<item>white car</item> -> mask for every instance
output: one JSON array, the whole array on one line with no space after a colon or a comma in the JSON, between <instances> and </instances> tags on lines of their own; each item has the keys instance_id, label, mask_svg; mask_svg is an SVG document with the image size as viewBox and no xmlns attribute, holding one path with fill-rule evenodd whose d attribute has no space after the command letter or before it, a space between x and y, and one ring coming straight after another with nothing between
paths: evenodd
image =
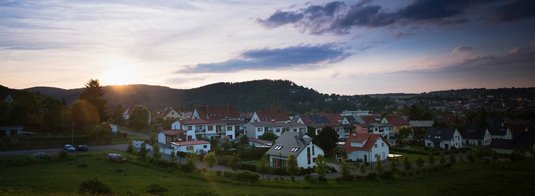
<instances>
[{"instance_id":1,"label":"white car","mask_svg":"<svg viewBox=\"0 0 535 196\"><path fill-rule=\"evenodd\" d=\"M76 150L72 145L68 144L67 143L64 147L64 151L65 150L69 152L75 152Z\"/></svg>"}]
</instances>

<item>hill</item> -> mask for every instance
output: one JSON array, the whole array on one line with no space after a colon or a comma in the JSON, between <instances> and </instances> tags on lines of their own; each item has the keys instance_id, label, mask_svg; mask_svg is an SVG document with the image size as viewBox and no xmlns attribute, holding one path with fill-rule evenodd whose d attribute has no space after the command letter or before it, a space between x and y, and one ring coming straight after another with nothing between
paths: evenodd
<instances>
[{"instance_id":1,"label":"hill","mask_svg":"<svg viewBox=\"0 0 535 196\"><path fill-rule=\"evenodd\" d=\"M212 104L230 104L235 106L241 111L252 111L257 109L274 107L296 112L307 112L312 110L323 111L341 111L348 108L355 107L351 100L350 96L329 95L320 93L312 89L300 86L290 81L284 80L257 80L237 83L217 83L191 89L176 89L160 86L143 85L139 84L135 85L125 85L105 86L103 89L105 94L104 97L108 102L109 106L121 105L125 107L133 105L144 105L153 110L160 109L167 106L173 106L179 109L187 110L191 109L197 105ZM32 87L24 90L45 94L59 100L63 100L68 104L76 100L83 90L82 88L76 89L65 89L46 87Z\"/></svg>"}]
</instances>

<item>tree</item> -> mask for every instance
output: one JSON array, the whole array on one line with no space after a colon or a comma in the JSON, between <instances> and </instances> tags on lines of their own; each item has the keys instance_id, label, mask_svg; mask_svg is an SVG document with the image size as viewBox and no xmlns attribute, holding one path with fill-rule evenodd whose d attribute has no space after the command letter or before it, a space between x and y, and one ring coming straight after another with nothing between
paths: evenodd
<instances>
[{"instance_id":1,"label":"tree","mask_svg":"<svg viewBox=\"0 0 535 196\"><path fill-rule=\"evenodd\" d=\"M412 166L412 165L409 160L407 156L404 157L404 163L403 161L404 165L404 169L407 170L411 170Z\"/></svg>"},{"instance_id":2,"label":"tree","mask_svg":"<svg viewBox=\"0 0 535 196\"><path fill-rule=\"evenodd\" d=\"M270 132L264 132L264 134L260 136L259 135L259 139L271 141L275 141L277 138L277 137L274 133Z\"/></svg>"},{"instance_id":3,"label":"tree","mask_svg":"<svg viewBox=\"0 0 535 196\"><path fill-rule=\"evenodd\" d=\"M418 168L422 168L423 166L425 161L420 157L416 160L416 164Z\"/></svg>"},{"instance_id":4,"label":"tree","mask_svg":"<svg viewBox=\"0 0 535 196\"><path fill-rule=\"evenodd\" d=\"M333 151L336 146L336 144L338 141L339 136L338 135L334 129L330 127L326 127L321 130L321 132L315 137L314 138L314 143L324 150L326 154L331 155L333 154Z\"/></svg>"},{"instance_id":5,"label":"tree","mask_svg":"<svg viewBox=\"0 0 535 196\"><path fill-rule=\"evenodd\" d=\"M449 156L449 160L451 164L452 162L452 164L456 162L456 159L454 154L452 152Z\"/></svg>"},{"instance_id":6,"label":"tree","mask_svg":"<svg viewBox=\"0 0 535 196\"><path fill-rule=\"evenodd\" d=\"M364 164L360 164L359 169L361 174L364 175L366 171L366 165Z\"/></svg>"},{"instance_id":7,"label":"tree","mask_svg":"<svg viewBox=\"0 0 535 196\"><path fill-rule=\"evenodd\" d=\"M170 159L172 162L175 162L177 158L176 157L176 153L174 147L171 152Z\"/></svg>"},{"instance_id":8,"label":"tree","mask_svg":"<svg viewBox=\"0 0 535 196\"><path fill-rule=\"evenodd\" d=\"M159 144L155 143L154 143L152 147L153 153L152 157L154 158L152 159L159 160L161 159L161 154Z\"/></svg>"},{"instance_id":9,"label":"tree","mask_svg":"<svg viewBox=\"0 0 535 196\"><path fill-rule=\"evenodd\" d=\"M147 109L141 106L136 106L138 107L135 107L130 116L128 120L128 123L130 127L138 130L146 129L148 126L149 117L149 113Z\"/></svg>"},{"instance_id":10,"label":"tree","mask_svg":"<svg viewBox=\"0 0 535 196\"><path fill-rule=\"evenodd\" d=\"M429 160L430 165L433 165L435 163L435 159L433 153L429 153L428 162Z\"/></svg>"},{"instance_id":11,"label":"tree","mask_svg":"<svg viewBox=\"0 0 535 196\"><path fill-rule=\"evenodd\" d=\"M124 108L120 105L113 107L110 119L110 122L119 125L124 125L124 120L123 116Z\"/></svg>"},{"instance_id":12,"label":"tree","mask_svg":"<svg viewBox=\"0 0 535 196\"><path fill-rule=\"evenodd\" d=\"M134 150L133 147L133 145L131 141L130 140L128 145L127 152L131 154L132 154Z\"/></svg>"},{"instance_id":13,"label":"tree","mask_svg":"<svg viewBox=\"0 0 535 196\"><path fill-rule=\"evenodd\" d=\"M399 137L401 138L405 138L412 134L412 130L409 128L404 127L400 129L399 132Z\"/></svg>"},{"instance_id":14,"label":"tree","mask_svg":"<svg viewBox=\"0 0 535 196\"><path fill-rule=\"evenodd\" d=\"M187 167L189 171L195 171L197 169L196 164L196 163L198 160L198 155L192 152L188 153L187 156L186 169Z\"/></svg>"},{"instance_id":15,"label":"tree","mask_svg":"<svg viewBox=\"0 0 535 196\"><path fill-rule=\"evenodd\" d=\"M144 161L146 158L147 151L146 148L146 144L147 143L143 142L140 147L140 151L139 154L142 160Z\"/></svg>"},{"instance_id":16,"label":"tree","mask_svg":"<svg viewBox=\"0 0 535 196\"><path fill-rule=\"evenodd\" d=\"M229 165L233 170L237 170L238 169L240 165L240 161L239 156L235 153L231 156Z\"/></svg>"},{"instance_id":17,"label":"tree","mask_svg":"<svg viewBox=\"0 0 535 196\"><path fill-rule=\"evenodd\" d=\"M316 136L315 129L314 127L308 126L307 127L307 135L312 138L314 138Z\"/></svg>"},{"instance_id":18,"label":"tree","mask_svg":"<svg viewBox=\"0 0 535 196\"><path fill-rule=\"evenodd\" d=\"M208 153L204 156L203 160L205 164L208 168L210 168L214 166L217 160L216 160L217 158L215 152L212 152L214 151Z\"/></svg>"},{"instance_id":19,"label":"tree","mask_svg":"<svg viewBox=\"0 0 535 196\"><path fill-rule=\"evenodd\" d=\"M445 165L446 164L446 160L443 152L440 153L439 162L441 165Z\"/></svg>"},{"instance_id":20,"label":"tree","mask_svg":"<svg viewBox=\"0 0 535 196\"><path fill-rule=\"evenodd\" d=\"M379 156L377 156L376 159L376 170L378 173L382 173L383 169L381 160Z\"/></svg>"},{"instance_id":21,"label":"tree","mask_svg":"<svg viewBox=\"0 0 535 196\"><path fill-rule=\"evenodd\" d=\"M91 79L90 81L85 84L85 88L84 92L80 95L80 100L85 100L96 108L98 113L98 119L99 119L98 123L102 122L106 120L107 120L106 105L106 101L101 97L104 95L104 91L100 85L99 81L95 79Z\"/></svg>"},{"instance_id":22,"label":"tree","mask_svg":"<svg viewBox=\"0 0 535 196\"><path fill-rule=\"evenodd\" d=\"M257 162L256 166L259 172L260 171L262 173L269 173L271 169L271 167L269 165L269 156L267 154L263 154L263 155L259 161Z\"/></svg>"},{"instance_id":23,"label":"tree","mask_svg":"<svg viewBox=\"0 0 535 196\"><path fill-rule=\"evenodd\" d=\"M249 141L248 137L244 135L245 136L241 136L239 140L239 143L238 144L243 147L244 146L245 146L249 145Z\"/></svg>"},{"instance_id":24,"label":"tree","mask_svg":"<svg viewBox=\"0 0 535 196\"><path fill-rule=\"evenodd\" d=\"M318 155L316 159L316 171L320 177L321 176L324 177L327 171L327 164L325 159L323 155Z\"/></svg>"},{"instance_id":25,"label":"tree","mask_svg":"<svg viewBox=\"0 0 535 196\"><path fill-rule=\"evenodd\" d=\"M394 160L390 161L390 169L392 172L396 172L397 171L398 161L397 159L392 159Z\"/></svg>"},{"instance_id":26,"label":"tree","mask_svg":"<svg viewBox=\"0 0 535 196\"><path fill-rule=\"evenodd\" d=\"M294 154L290 154L286 162L286 170L288 174L292 175L292 176L297 174L299 169L297 164L297 160Z\"/></svg>"},{"instance_id":27,"label":"tree","mask_svg":"<svg viewBox=\"0 0 535 196\"><path fill-rule=\"evenodd\" d=\"M99 124L100 120L99 118L98 109L86 100L78 100L71 106L70 111L71 117L73 121L77 126L84 127L91 124Z\"/></svg>"},{"instance_id":28,"label":"tree","mask_svg":"<svg viewBox=\"0 0 535 196\"><path fill-rule=\"evenodd\" d=\"M349 164L343 159L341 163L341 169L342 177L347 180L351 178L351 168Z\"/></svg>"}]
</instances>

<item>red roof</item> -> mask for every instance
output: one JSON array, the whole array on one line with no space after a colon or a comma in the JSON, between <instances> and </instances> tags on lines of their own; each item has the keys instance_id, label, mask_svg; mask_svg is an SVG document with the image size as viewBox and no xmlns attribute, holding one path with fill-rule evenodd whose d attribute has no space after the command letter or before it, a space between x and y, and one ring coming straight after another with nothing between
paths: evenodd
<instances>
[{"instance_id":1,"label":"red roof","mask_svg":"<svg viewBox=\"0 0 535 196\"><path fill-rule=\"evenodd\" d=\"M165 135L170 136L174 136L183 134L185 132L182 130L166 130L162 131Z\"/></svg>"},{"instance_id":2,"label":"red roof","mask_svg":"<svg viewBox=\"0 0 535 196\"><path fill-rule=\"evenodd\" d=\"M183 125L190 125L203 124L207 124L207 122L205 120L201 119L183 119L185 120L180 120L180 123Z\"/></svg>"},{"instance_id":3,"label":"red roof","mask_svg":"<svg viewBox=\"0 0 535 196\"><path fill-rule=\"evenodd\" d=\"M201 140L195 140L193 141L176 142L172 142L172 145L179 146L197 145L210 144L208 141Z\"/></svg>"},{"instance_id":4,"label":"red roof","mask_svg":"<svg viewBox=\"0 0 535 196\"><path fill-rule=\"evenodd\" d=\"M406 126L410 124L404 119L401 116L397 115L389 115L385 117L387 118L385 119L389 122L388 123L394 126Z\"/></svg>"},{"instance_id":5,"label":"red roof","mask_svg":"<svg viewBox=\"0 0 535 196\"><path fill-rule=\"evenodd\" d=\"M199 106L195 108L198 113L200 118L203 119L216 119L235 118L239 118L240 116L236 109L232 106L228 105L220 106L211 106L205 105L207 106Z\"/></svg>"},{"instance_id":6,"label":"red roof","mask_svg":"<svg viewBox=\"0 0 535 196\"><path fill-rule=\"evenodd\" d=\"M378 121L378 120L377 116L373 115L367 115L365 116L361 116L361 117L365 124L377 123Z\"/></svg>"},{"instance_id":7,"label":"red roof","mask_svg":"<svg viewBox=\"0 0 535 196\"><path fill-rule=\"evenodd\" d=\"M279 110L268 109L270 110L262 110L256 111L256 115L257 114L260 121L285 121L289 120L289 114L283 111Z\"/></svg>"},{"instance_id":8,"label":"red roof","mask_svg":"<svg viewBox=\"0 0 535 196\"><path fill-rule=\"evenodd\" d=\"M346 153L350 153L354 151L370 151L379 138L383 139L381 138L383 137L379 134L350 134L343 147L345 149ZM365 143L362 147L353 147L351 146L351 142Z\"/></svg>"}]
</instances>

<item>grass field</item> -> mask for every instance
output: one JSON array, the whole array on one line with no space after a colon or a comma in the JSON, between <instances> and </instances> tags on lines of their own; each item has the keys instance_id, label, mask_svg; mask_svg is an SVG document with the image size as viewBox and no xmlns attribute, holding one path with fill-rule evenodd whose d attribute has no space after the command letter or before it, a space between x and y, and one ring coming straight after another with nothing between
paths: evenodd
<instances>
[{"instance_id":1,"label":"grass field","mask_svg":"<svg viewBox=\"0 0 535 196\"><path fill-rule=\"evenodd\" d=\"M111 186L114 192L120 195L125 194L146 194L147 185L156 184L169 188L169 195L338 195L482 195L535 195L535 162L531 161L504 163L465 163L455 164L452 169L419 174L408 177L395 176L393 180L360 180L339 183L332 179L326 184L314 184L302 181L293 182L288 180L283 181L263 180L257 183L248 183L236 181L217 176L210 172L204 173L185 173L175 170L157 168L147 163L139 161L133 157L128 157L128 161L123 163L114 163L104 160L104 151L85 154L80 154L66 161L41 161L22 166L9 166L9 158L0 158L0 195L26 195L63 194L68 195L77 193L79 184L85 179L98 177L99 180Z\"/></svg>"}]
</instances>

